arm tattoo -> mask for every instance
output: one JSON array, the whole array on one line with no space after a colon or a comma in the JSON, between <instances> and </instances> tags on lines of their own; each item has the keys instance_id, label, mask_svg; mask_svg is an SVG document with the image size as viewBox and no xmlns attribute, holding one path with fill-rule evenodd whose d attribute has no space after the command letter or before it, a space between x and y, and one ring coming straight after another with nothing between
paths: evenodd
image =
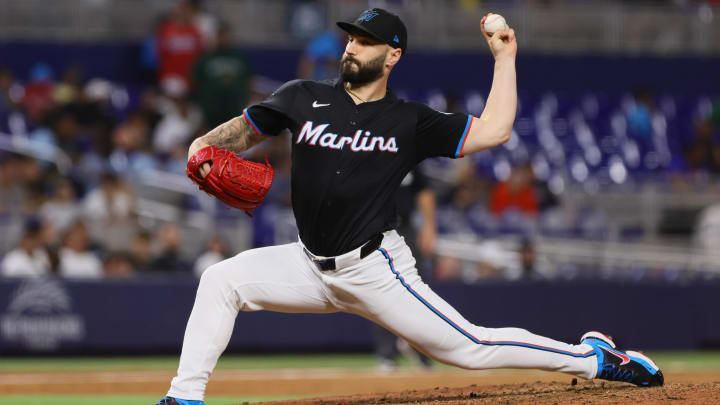
<instances>
[{"instance_id":1,"label":"arm tattoo","mask_svg":"<svg viewBox=\"0 0 720 405\"><path fill-rule=\"evenodd\" d=\"M256 133L252 127L247 122L244 117L240 116L220 125L200 138L206 145L210 145L235 152L242 152L262 141L264 137Z\"/></svg>"}]
</instances>

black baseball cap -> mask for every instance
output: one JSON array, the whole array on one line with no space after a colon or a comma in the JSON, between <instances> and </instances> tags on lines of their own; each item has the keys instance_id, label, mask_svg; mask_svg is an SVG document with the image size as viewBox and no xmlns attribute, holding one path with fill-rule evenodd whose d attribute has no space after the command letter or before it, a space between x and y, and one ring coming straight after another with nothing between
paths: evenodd
<instances>
[{"instance_id":1,"label":"black baseball cap","mask_svg":"<svg viewBox=\"0 0 720 405\"><path fill-rule=\"evenodd\" d=\"M373 8L363 12L354 22L337 22L338 26L345 31L352 34L353 31L359 31L370 37L387 44L394 48L400 48L404 54L407 48L407 30L401 19L396 15L380 8Z\"/></svg>"}]
</instances>

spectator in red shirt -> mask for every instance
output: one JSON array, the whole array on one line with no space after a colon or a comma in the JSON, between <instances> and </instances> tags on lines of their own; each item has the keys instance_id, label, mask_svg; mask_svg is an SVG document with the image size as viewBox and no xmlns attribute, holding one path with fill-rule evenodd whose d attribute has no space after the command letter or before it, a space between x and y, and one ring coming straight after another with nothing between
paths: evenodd
<instances>
[{"instance_id":1,"label":"spectator in red shirt","mask_svg":"<svg viewBox=\"0 0 720 405\"><path fill-rule=\"evenodd\" d=\"M532 169L527 165L513 168L512 173L507 180L497 183L493 188L491 195L490 208L492 213L497 216L501 216L507 211L512 209L531 216L535 216L538 211L538 199L533 184L533 176Z\"/></svg>"},{"instance_id":2,"label":"spectator in red shirt","mask_svg":"<svg viewBox=\"0 0 720 405\"><path fill-rule=\"evenodd\" d=\"M54 106L53 95L54 85L54 73L51 67L45 63L37 63L31 68L30 75L30 79L26 86L23 100L23 104L29 116L34 123L39 123Z\"/></svg>"},{"instance_id":3,"label":"spectator in red shirt","mask_svg":"<svg viewBox=\"0 0 720 405\"><path fill-rule=\"evenodd\" d=\"M176 77L184 81L187 87L190 87L191 68L194 62L203 53L203 41L200 33L192 21L192 8L189 0L180 0L172 11L168 19L159 26L157 34L158 66L158 78L159 82L172 77Z\"/></svg>"}]
</instances>

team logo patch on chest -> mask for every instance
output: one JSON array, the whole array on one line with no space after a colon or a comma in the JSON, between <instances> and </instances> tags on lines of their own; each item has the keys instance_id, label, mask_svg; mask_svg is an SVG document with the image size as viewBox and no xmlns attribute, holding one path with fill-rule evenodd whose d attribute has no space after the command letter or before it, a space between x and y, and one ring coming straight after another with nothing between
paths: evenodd
<instances>
[{"instance_id":1,"label":"team logo patch on chest","mask_svg":"<svg viewBox=\"0 0 720 405\"><path fill-rule=\"evenodd\" d=\"M296 141L296 144L303 142L309 145L323 147L338 150L348 147L352 152L369 152L377 150L387 152L398 153L398 147L395 137L386 138L381 136L372 136L371 132L361 129L357 130L352 136L345 136L325 131L330 124L326 123L314 125L312 121L307 121L301 129Z\"/></svg>"}]
</instances>

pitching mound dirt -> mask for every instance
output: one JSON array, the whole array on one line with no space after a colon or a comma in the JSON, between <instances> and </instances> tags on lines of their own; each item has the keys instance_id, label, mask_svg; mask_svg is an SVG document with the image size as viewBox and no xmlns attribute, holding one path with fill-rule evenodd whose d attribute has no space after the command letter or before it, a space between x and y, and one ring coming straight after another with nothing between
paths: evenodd
<instances>
[{"instance_id":1,"label":"pitching mound dirt","mask_svg":"<svg viewBox=\"0 0 720 405\"><path fill-rule=\"evenodd\" d=\"M447 404L520 404L549 405L576 404L615 404L619 405L658 404L700 404L707 405L720 403L720 382L712 382L695 384L681 383L671 383L663 387L639 388L623 383L615 383L583 381L578 383L556 382L538 382L530 384L519 384L472 386L461 388L438 387L426 390L411 390L393 393L317 398L289 401L263 403L263 405L331 405L335 404L352 405L377 404L430 404L434 405Z\"/></svg>"}]
</instances>

